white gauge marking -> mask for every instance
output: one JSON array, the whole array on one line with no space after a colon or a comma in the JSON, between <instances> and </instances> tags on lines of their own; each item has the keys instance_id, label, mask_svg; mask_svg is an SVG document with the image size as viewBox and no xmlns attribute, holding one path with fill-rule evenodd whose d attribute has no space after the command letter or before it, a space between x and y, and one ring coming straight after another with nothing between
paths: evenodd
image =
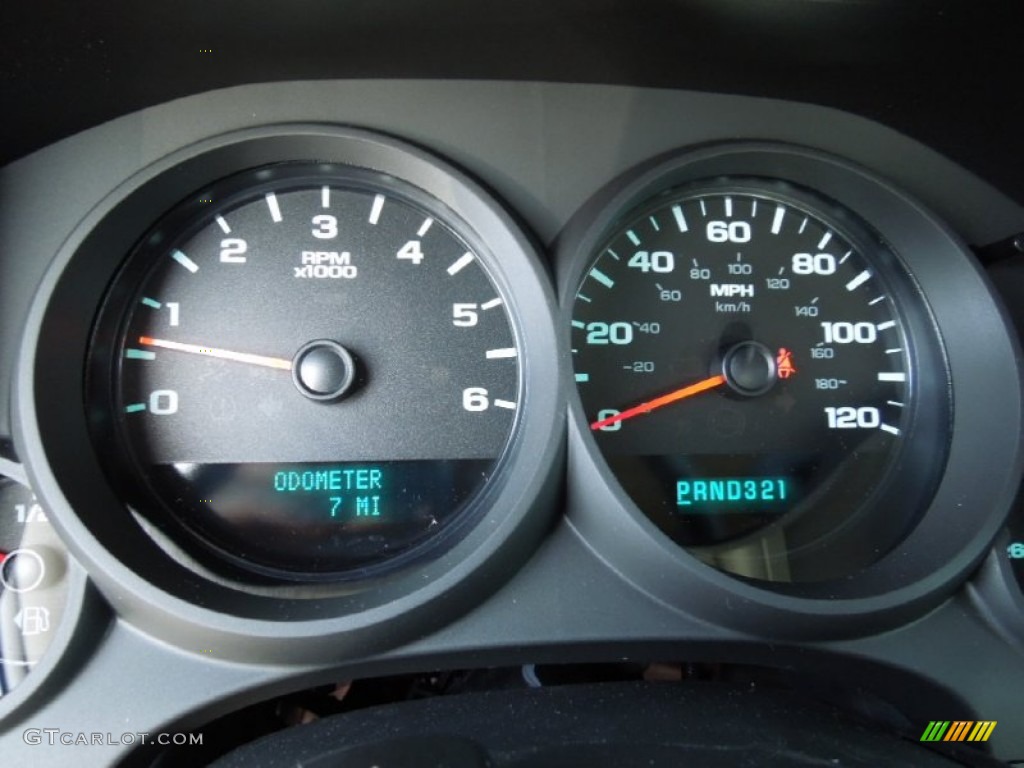
<instances>
[{"instance_id":1,"label":"white gauge marking","mask_svg":"<svg viewBox=\"0 0 1024 768\"><path fill-rule=\"evenodd\" d=\"M330 190L329 186L324 185L321 190L321 206L326 209L330 207Z\"/></svg>"},{"instance_id":2,"label":"white gauge marking","mask_svg":"<svg viewBox=\"0 0 1024 768\"><path fill-rule=\"evenodd\" d=\"M751 212L751 218L756 218L757 212L757 199L753 197L752 201Z\"/></svg>"},{"instance_id":3,"label":"white gauge marking","mask_svg":"<svg viewBox=\"0 0 1024 768\"><path fill-rule=\"evenodd\" d=\"M785 213L785 207L780 203L776 208L770 232L774 235L778 235L780 233Z\"/></svg>"},{"instance_id":4,"label":"white gauge marking","mask_svg":"<svg viewBox=\"0 0 1024 768\"><path fill-rule=\"evenodd\" d=\"M172 258L187 269L192 273L196 273L199 269L198 265L194 262L185 254L179 250L174 250L171 254Z\"/></svg>"},{"instance_id":5,"label":"white gauge marking","mask_svg":"<svg viewBox=\"0 0 1024 768\"><path fill-rule=\"evenodd\" d=\"M434 221L433 218L426 218L417 231L417 236L422 238L430 229Z\"/></svg>"},{"instance_id":6,"label":"white gauge marking","mask_svg":"<svg viewBox=\"0 0 1024 768\"><path fill-rule=\"evenodd\" d=\"M145 411L147 407L145 403L136 403L134 404L130 404L125 407L125 413L133 413Z\"/></svg>"},{"instance_id":7,"label":"white gauge marking","mask_svg":"<svg viewBox=\"0 0 1024 768\"><path fill-rule=\"evenodd\" d=\"M499 298L495 298L484 303L479 307L483 310L488 310L499 306L502 304L502 300L499 296Z\"/></svg>"},{"instance_id":8,"label":"white gauge marking","mask_svg":"<svg viewBox=\"0 0 1024 768\"><path fill-rule=\"evenodd\" d=\"M141 299L141 303L152 308L156 309L160 309L163 305L161 303L155 300L150 298L145 297Z\"/></svg>"},{"instance_id":9,"label":"white gauge marking","mask_svg":"<svg viewBox=\"0 0 1024 768\"><path fill-rule=\"evenodd\" d=\"M626 234L630 241L635 245L640 245L641 241L640 239L633 230L628 230Z\"/></svg>"},{"instance_id":10,"label":"white gauge marking","mask_svg":"<svg viewBox=\"0 0 1024 768\"><path fill-rule=\"evenodd\" d=\"M832 237L832 233L827 231L819 242L817 246L818 249L824 249Z\"/></svg>"},{"instance_id":11,"label":"white gauge marking","mask_svg":"<svg viewBox=\"0 0 1024 768\"><path fill-rule=\"evenodd\" d=\"M700 207L702 215L702 216L706 217L707 216L707 212L705 202L702 198L700 201Z\"/></svg>"},{"instance_id":12,"label":"white gauge marking","mask_svg":"<svg viewBox=\"0 0 1024 768\"><path fill-rule=\"evenodd\" d=\"M906 382L906 374L902 372L880 372L876 375L879 382Z\"/></svg>"},{"instance_id":13,"label":"white gauge marking","mask_svg":"<svg viewBox=\"0 0 1024 768\"><path fill-rule=\"evenodd\" d=\"M802 222L798 230L798 234L802 234L804 231L808 223L808 217L805 217Z\"/></svg>"},{"instance_id":14,"label":"white gauge marking","mask_svg":"<svg viewBox=\"0 0 1024 768\"><path fill-rule=\"evenodd\" d=\"M265 197L272 219L276 223L282 222L282 216L276 195L272 192L265 194Z\"/></svg>"},{"instance_id":15,"label":"white gauge marking","mask_svg":"<svg viewBox=\"0 0 1024 768\"><path fill-rule=\"evenodd\" d=\"M887 354L897 354L901 352L902 352L902 348L894 348L890 349L886 349L885 352Z\"/></svg>"},{"instance_id":16,"label":"white gauge marking","mask_svg":"<svg viewBox=\"0 0 1024 768\"><path fill-rule=\"evenodd\" d=\"M653 215L649 217L650 223L655 231L660 231L660 227L657 221Z\"/></svg>"},{"instance_id":17,"label":"white gauge marking","mask_svg":"<svg viewBox=\"0 0 1024 768\"><path fill-rule=\"evenodd\" d=\"M840 264L840 265L845 263L848 258L852 255L852 250L849 250L842 256L838 263Z\"/></svg>"},{"instance_id":18,"label":"white gauge marking","mask_svg":"<svg viewBox=\"0 0 1024 768\"><path fill-rule=\"evenodd\" d=\"M376 225L378 222L386 200L385 196L381 194L376 194L374 199L368 221L371 225Z\"/></svg>"},{"instance_id":19,"label":"white gauge marking","mask_svg":"<svg viewBox=\"0 0 1024 768\"><path fill-rule=\"evenodd\" d=\"M216 222L221 229L223 233L228 234L232 231L226 220L220 214L215 217Z\"/></svg>"},{"instance_id":20,"label":"white gauge marking","mask_svg":"<svg viewBox=\"0 0 1024 768\"><path fill-rule=\"evenodd\" d=\"M475 257L471 252L468 252L463 255L447 268L447 271L450 276L453 276L474 261Z\"/></svg>"},{"instance_id":21,"label":"white gauge marking","mask_svg":"<svg viewBox=\"0 0 1024 768\"><path fill-rule=\"evenodd\" d=\"M675 220L678 228L681 233L684 233L688 231L688 226L683 213L682 209L680 205L675 205L672 209Z\"/></svg>"},{"instance_id":22,"label":"white gauge marking","mask_svg":"<svg viewBox=\"0 0 1024 768\"><path fill-rule=\"evenodd\" d=\"M492 402L495 407L513 410L517 407L516 403L511 401L500 399L496 399Z\"/></svg>"},{"instance_id":23,"label":"white gauge marking","mask_svg":"<svg viewBox=\"0 0 1024 768\"><path fill-rule=\"evenodd\" d=\"M575 373L575 381L579 383L584 383L589 381L589 373Z\"/></svg>"},{"instance_id":24,"label":"white gauge marking","mask_svg":"<svg viewBox=\"0 0 1024 768\"><path fill-rule=\"evenodd\" d=\"M153 352L142 350L127 348L125 351L125 355L126 359L149 360L155 360L157 355Z\"/></svg>"},{"instance_id":25,"label":"white gauge marking","mask_svg":"<svg viewBox=\"0 0 1024 768\"><path fill-rule=\"evenodd\" d=\"M895 321L890 320L876 325L876 330L881 331L886 330L895 327L896 325Z\"/></svg>"},{"instance_id":26,"label":"white gauge marking","mask_svg":"<svg viewBox=\"0 0 1024 768\"><path fill-rule=\"evenodd\" d=\"M588 297L581 293L577 293L576 295L578 299L582 300L588 303L592 303L592 300Z\"/></svg>"},{"instance_id":27,"label":"white gauge marking","mask_svg":"<svg viewBox=\"0 0 1024 768\"><path fill-rule=\"evenodd\" d=\"M498 348L496 349L487 350L485 354L486 359L500 359L515 358L517 355L517 350L514 348Z\"/></svg>"},{"instance_id":28,"label":"white gauge marking","mask_svg":"<svg viewBox=\"0 0 1024 768\"><path fill-rule=\"evenodd\" d=\"M853 291L871 278L873 274L868 270L864 270L847 283L845 287L847 291Z\"/></svg>"},{"instance_id":29,"label":"white gauge marking","mask_svg":"<svg viewBox=\"0 0 1024 768\"><path fill-rule=\"evenodd\" d=\"M886 297L883 295L878 297L877 297L869 302L868 301L869 306L872 306L881 302L885 300Z\"/></svg>"},{"instance_id":30,"label":"white gauge marking","mask_svg":"<svg viewBox=\"0 0 1024 768\"><path fill-rule=\"evenodd\" d=\"M879 428L884 431L894 435L900 435L901 433L899 429L895 427L882 423Z\"/></svg>"},{"instance_id":31,"label":"white gauge marking","mask_svg":"<svg viewBox=\"0 0 1024 768\"><path fill-rule=\"evenodd\" d=\"M900 408L904 407L904 403L898 401L888 400L887 399L887 404L896 407L900 407Z\"/></svg>"},{"instance_id":32,"label":"white gauge marking","mask_svg":"<svg viewBox=\"0 0 1024 768\"><path fill-rule=\"evenodd\" d=\"M605 252L609 255L615 260L620 260L620 257L613 250L609 249Z\"/></svg>"},{"instance_id":33,"label":"white gauge marking","mask_svg":"<svg viewBox=\"0 0 1024 768\"><path fill-rule=\"evenodd\" d=\"M595 267L589 273L590 277L594 278L598 282L608 288L612 288L616 282Z\"/></svg>"},{"instance_id":34,"label":"white gauge marking","mask_svg":"<svg viewBox=\"0 0 1024 768\"><path fill-rule=\"evenodd\" d=\"M574 328L583 329L586 327L585 323L581 321L576 320L572 320L572 325Z\"/></svg>"},{"instance_id":35,"label":"white gauge marking","mask_svg":"<svg viewBox=\"0 0 1024 768\"><path fill-rule=\"evenodd\" d=\"M727 195L724 199L725 215L727 218L732 217L733 211L732 198Z\"/></svg>"}]
</instances>

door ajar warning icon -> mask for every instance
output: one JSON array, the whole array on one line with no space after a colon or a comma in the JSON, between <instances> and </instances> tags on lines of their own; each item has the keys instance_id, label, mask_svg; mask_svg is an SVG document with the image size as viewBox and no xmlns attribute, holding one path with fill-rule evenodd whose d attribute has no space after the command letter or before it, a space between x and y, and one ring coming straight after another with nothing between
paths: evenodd
<instances>
[{"instance_id":1,"label":"door ajar warning icon","mask_svg":"<svg viewBox=\"0 0 1024 768\"><path fill-rule=\"evenodd\" d=\"M920 739L921 742L953 741L960 742L966 741L973 742L983 742L988 741L998 721L930 721Z\"/></svg>"}]
</instances>

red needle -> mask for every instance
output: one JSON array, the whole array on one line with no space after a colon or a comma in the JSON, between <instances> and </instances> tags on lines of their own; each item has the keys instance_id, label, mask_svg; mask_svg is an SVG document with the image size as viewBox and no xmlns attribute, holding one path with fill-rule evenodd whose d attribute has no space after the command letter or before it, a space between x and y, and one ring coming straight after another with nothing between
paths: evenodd
<instances>
[{"instance_id":1,"label":"red needle","mask_svg":"<svg viewBox=\"0 0 1024 768\"><path fill-rule=\"evenodd\" d=\"M205 355L211 357L284 370L291 370L292 365L291 361L281 358L276 358L190 344L142 336L139 340L140 345L162 348L187 353Z\"/></svg>"},{"instance_id":2,"label":"red needle","mask_svg":"<svg viewBox=\"0 0 1024 768\"><path fill-rule=\"evenodd\" d=\"M674 391L662 396L643 403L602 420L590 424L592 430L596 430L654 410L678 401L717 387L726 382L725 375L716 375Z\"/></svg>"}]
</instances>

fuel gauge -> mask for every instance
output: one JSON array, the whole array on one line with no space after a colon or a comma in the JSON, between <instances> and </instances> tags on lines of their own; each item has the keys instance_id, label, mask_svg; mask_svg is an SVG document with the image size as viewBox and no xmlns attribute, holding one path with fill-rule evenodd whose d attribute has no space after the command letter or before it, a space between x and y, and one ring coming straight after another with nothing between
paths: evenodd
<instances>
[{"instance_id":1,"label":"fuel gauge","mask_svg":"<svg viewBox=\"0 0 1024 768\"><path fill-rule=\"evenodd\" d=\"M49 522L45 511L27 486L12 477L0 473L0 697L9 694L24 680L49 647L65 608L68 590L66 549Z\"/></svg>"}]
</instances>

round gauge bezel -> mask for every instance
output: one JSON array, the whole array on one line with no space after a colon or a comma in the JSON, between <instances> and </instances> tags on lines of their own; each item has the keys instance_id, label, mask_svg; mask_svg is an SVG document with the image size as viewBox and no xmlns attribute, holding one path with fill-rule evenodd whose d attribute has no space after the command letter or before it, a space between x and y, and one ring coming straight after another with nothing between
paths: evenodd
<instances>
[{"instance_id":1,"label":"round gauge bezel","mask_svg":"<svg viewBox=\"0 0 1024 768\"><path fill-rule=\"evenodd\" d=\"M786 553L791 566L796 559L805 564L808 557L821 559L820 567L841 565L843 559L876 558L896 544L917 521L925 502L938 482L947 457L950 409L946 363L926 304L918 314L903 311L910 302L924 303L909 275L888 272L901 269L896 256L869 228L849 211L781 180L731 176L709 180L703 179L670 189L610 222L605 238L594 254L603 254L624 229L673 203L730 195L735 202L749 196L785 205L790 212L813 217L845 240L872 270L880 293L892 297L891 316L897 321L906 353L907 390L912 393L901 424L915 435L913 443L901 439L889 453L878 484L831 534L863 542L870 534L879 535L872 552L843 552L840 544L822 539L804 543ZM694 554L711 556L759 538L763 534L789 525L815 513L802 502L776 519L722 540L695 544L676 543ZM814 581L765 581L774 590L801 590ZM601 258L597 256L580 271L579 293L586 289L588 272ZM899 515L869 509L882 504L901 510ZM665 524L659 509L653 514ZM920 376L918 370L938 375ZM850 570L859 570L860 566L844 565Z\"/></svg>"},{"instance_id":2,"label":"round gauge bezel","mask_svg":"<svg viewBox=\"0 0 1024 768\"><path fill-rule=\"evenodd\" d=\"M10 718L23 717L32 707L34 702L43 703L56 687L70 674L81 639L88 631L96 629L98 624L102 623L106 613L97 600L91 599L86 571L69 555L65 577L67 590L60 620L55 627L48 647L25 679L12 692L0 697L0 723L4 723ZM0 475L27 488L29 483L22 465L0 457Z\"/></svg>"},{"instance_id":3,"label":"round gauge bezel","mask_svg":"<svg viewBox=\"0 0 1024 768\"><path fill-rule=\"evenodd\" d=\"M261 585L285 582L366 582L418 564L449 548L477 522L494 497L489 481L503 472L521 413L517 408L501 451L488 469L488 478L471 492L439 530L386 558L342 570L288 570L240 556L226 542L214 540L191 519L182 518L161 498L127 433L124 415L114 412L115 394L125 363L120 354L141 286L159 267L153 252L164 253L172 240L183 241L212 225L206 200L218 199L222 211L249 204L267 192L285 193L313 189L332 182L340 189L371 194L387 191L388 197L435 219L435 227L448 229L453 239L478 254L488 254L488 247L468 223L447 206L394 175L322 162L283 162L247 170L214 182L211 187L193 194L146 232L118 271L99 310L87 356L87 404L101 413L90 424L95 449L107 466L108 481L118 496L154 526L148 530L162 542L187 553L204 572L242 583L253 580ZM506 298L505 286L497 284L485 261L477 264L501 297ZM523 367L516 364L516 390L523 391ZM297 435L278 435L278 440L302 443L307 438ZM515 324L509 314L509 330L516 336ZM100 391L91 401L89 389ZM108 421L102 413L114 414Z\"/></svg>"},{"instance_id":4,"label":"round gauge bezel","mask_svg":"<svg viewBox=\"0 0 1024 768\"><path fill-rule=\"evenodd\" d=\"M805 190L853 213L890 246L924 297L946 358L952 403L952 425L946 469L925 512L905 538L875 563L839 580L782 585L744 580L706 565L665 536L636 506L610 474L590 432L575 385L569 399L568 520L593 549L630 582L664 604L730 628L787 638L838 637L865 634L915 617L948 596L985 555L1015 494L1020 477L1022 400L1018 349L986 279L962 242L922 206L869 171L815 150L771 143L735 142L677 151L653 159L609 183L578 212L559 239L556 253L564 346L568 349L575 290L599 246L622 217L664 194L695 184L732 178L773 180ZM992 401L1004 404L1001 410L989 408Z\"/></svg>"},{"instance_id":5,"label":"round gauge bezel","mask_svg":"<svg viewBox=\"0 0 1024 768\"><path fill-rule=\"evenodd\" d=\"M114 190L85 217L61 248L39 288L27 321L16 384L16 440L34 485L71 548L118 611L143 628L183 647L218 647L227 658L292 661L340 657L390 646L440 625L468 609L496 587L530 554L550 520L562 471L564 454L562 361L554 328L556 301L533 244L498 201L455 167L427 152L399 140L365 130L327 125L275 125L230 133L183 148L148 167ZM509 299L508 317L520 347L520 413L500 468L476 498L482 509L474 525L447 550L402 571L357 583L254 586L212 575L175 547L159 543L112 491L89 440L81 376L51 376L72 360L84 367L92 323L113 276L145 232L186 197L241 171L293 161L344 165L400 179L452 211L488 249L478 256L501 294Z\"/></svg>"}]
</instances>

